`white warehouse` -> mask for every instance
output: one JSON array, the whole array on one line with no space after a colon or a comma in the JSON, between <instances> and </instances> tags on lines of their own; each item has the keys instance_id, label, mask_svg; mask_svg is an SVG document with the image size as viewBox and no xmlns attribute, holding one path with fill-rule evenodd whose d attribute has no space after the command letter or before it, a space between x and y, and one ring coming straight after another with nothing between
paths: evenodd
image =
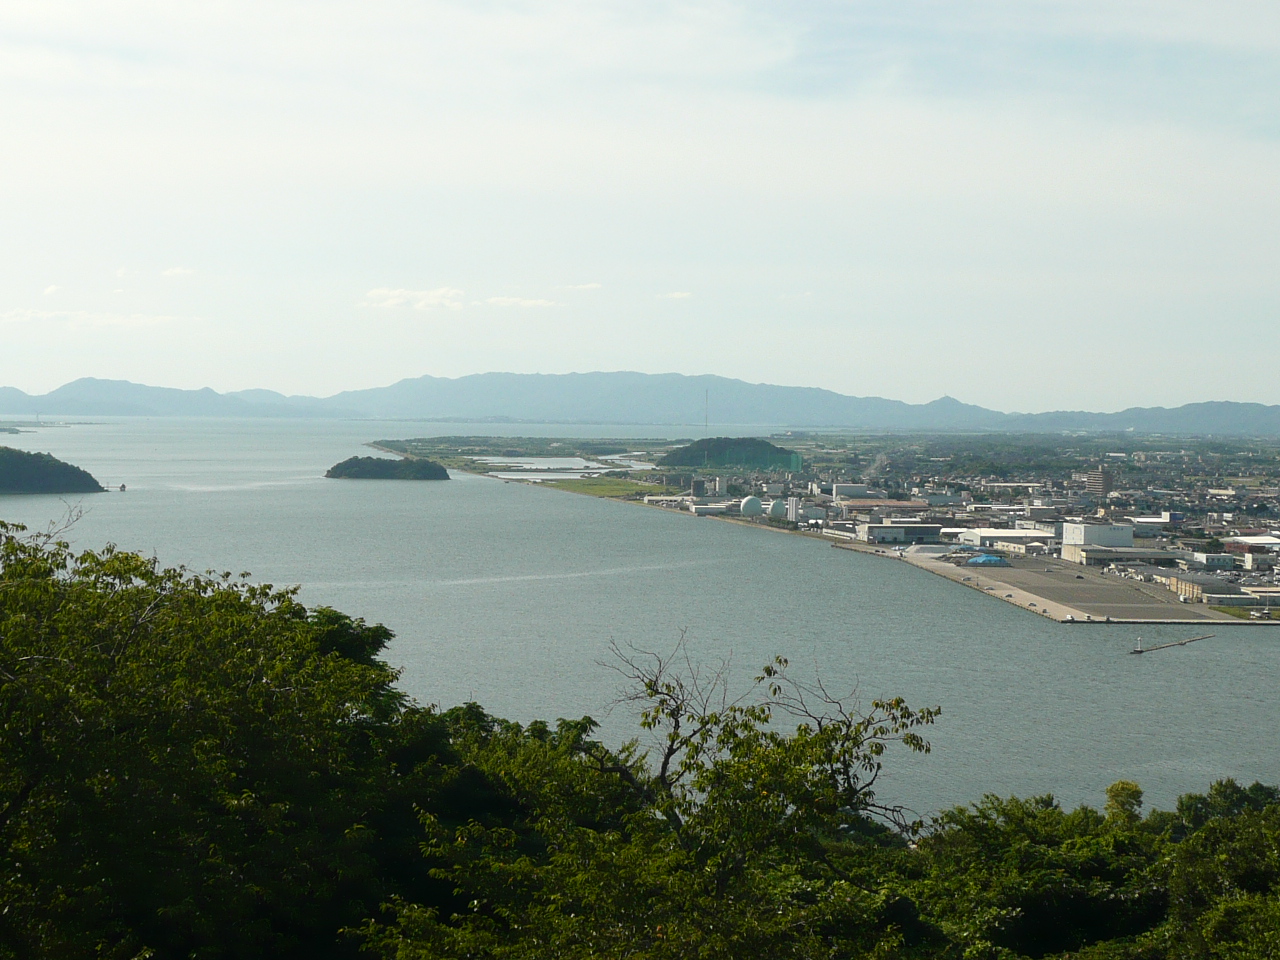
<instances>
[{"instance_id":1,"label":"white warehouse","mask_svg":"<svg viewBox=\"0 0 1280 960\"><path fill-rule=\"evenodd\" d=\"M1134 526L1129 524L1087 523L1064 523L1062 535L1062 559L1068 562L1083 563L1082 550L1087 547L1134 548Z\"/></svg>"},{"instance_id":2,"label":"white warehouse","mask_svg":"<svg viewBox=\"0 0 1280 960\"><path fill-rule=\"evenodd\" d=\"M1134 526L1129 524L1081 523L1063 523L1062 545L1069 545L1117 547L1132 547L1134 538Z\"/></svg>"},{"instance_id":3,"label":"white warehouse","mask_svg":"<svg viewBox=\"0 0 1280 960\"><path fill-rule=\"evenodd\" d=\"M982 548L994 546L996 542L1017 543L1044 542L1047 536L1045 532L1038 530L979 527L962 529L957 538L959 543Z\"/></svg>"}]
</instances>

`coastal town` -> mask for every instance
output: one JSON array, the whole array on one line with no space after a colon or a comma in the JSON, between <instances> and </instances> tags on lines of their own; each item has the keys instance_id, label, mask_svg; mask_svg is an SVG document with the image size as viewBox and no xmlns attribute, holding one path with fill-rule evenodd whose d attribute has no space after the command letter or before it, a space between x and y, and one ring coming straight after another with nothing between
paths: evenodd
<instances>
[{"instance_id":1,"label":"coastal town","mask_svg":"<svg viewBox=\"0 0 1280 960\"><path fill-rule=\"evenodd\" d=\"M1063 623L1118 622L1261 624L1280 622L1280 446L1260 441L1113 437L845 437L791 433L765 439L711 438L679 444L668 441L582 441L512 438L437 438L375 443L389 452L442 459L455 468L639 502L649 506L824 538L837 547L895 558Z\"/></svg>"}]
</instances>

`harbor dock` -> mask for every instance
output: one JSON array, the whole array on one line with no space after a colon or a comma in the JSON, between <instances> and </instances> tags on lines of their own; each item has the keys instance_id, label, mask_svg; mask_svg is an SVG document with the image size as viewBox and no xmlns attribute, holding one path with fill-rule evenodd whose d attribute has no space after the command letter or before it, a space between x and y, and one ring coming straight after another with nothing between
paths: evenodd
<instances>
[{"instance_id":1,"label":"harbor dock","mask_svg":"<svg viewBox=\"0 0 1280 960\"><path fill-rule=\"evenodd\" d=\"M891 548L838 540L832 547L904 562L1028 611L1065 624L1111 623L1122 624L1244 626L1280 626L1280 622L1240 619L1201 604L1180 603L1176 595L1160 586L1102 573L1098 568L1063 562L1056 558L1012 558L1007 566L976 567L956 564L930 556L914 556Z\"/></svg>"}]
</instances>

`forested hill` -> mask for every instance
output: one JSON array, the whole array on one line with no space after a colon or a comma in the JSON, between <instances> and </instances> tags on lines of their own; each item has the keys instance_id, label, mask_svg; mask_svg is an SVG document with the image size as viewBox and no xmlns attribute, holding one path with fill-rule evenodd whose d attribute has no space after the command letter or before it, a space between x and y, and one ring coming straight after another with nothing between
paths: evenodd
<instances>
[{"instance_id":1,"label":"forested hill","mask_svg":"<svg viewBox=\"0 0 1280 960\"><path fill-rule=\"evenodd\" d=\"M393 480L448 480L449 476L445 467L431 460L410 458L396 459L373 457L352 457L332 467L325 474L326 478Z\"/></svg>"},{"instance_id":2,"label":"forested hill","mask_svg":"<svg viewBox=\"0 0 1280 960\"><path fill-rule=\"evenodd\" d=\"M0 445L0 494L68 494L102 492L103 488L96 479L85 470L57 459L46 453L31 453Z\"/></svg>"},{"instance_id":3,"label":"forested hill","mask_svg":"<svg viewBox=\"0 0 1280 960\"><path fill-rule=\"evenodd\" d=\"M779 447L766 440L758 438L735 438L717 437L698 440L686 446L678 448L663 456L659 462L659 466L716 467L728 467L733 466L761 469L801 470L800 456L794 451Z\"/></svg>"},{"instance_id":4,"label":"forested hill","mask_svg":"<svg viewBox=\"0 0 1280 960\"><path fill-rule=\"evenodd\" d=\"M1056 432L1066 430L1151 433L1280 436L1280 406L1224 401L1194 403L1174 408L1132 408L1118 412L1061 411L1035 414L1004 413L944 397L920 405L878 397L852 396L818 388L751 383L719 376L617 372L595 372L556 375L485 373L451 379L427 376L405 379L389 386L343 392L327 398L285 395L264 389L221 394L210 389L182 390L91 378L76 380L44 395L32 396L14 388L0 387L0 414L103 415L218 417L320 417L674 425L715 424L761 427L834 427L861 430Z\"/></svg>"}]
</instances>

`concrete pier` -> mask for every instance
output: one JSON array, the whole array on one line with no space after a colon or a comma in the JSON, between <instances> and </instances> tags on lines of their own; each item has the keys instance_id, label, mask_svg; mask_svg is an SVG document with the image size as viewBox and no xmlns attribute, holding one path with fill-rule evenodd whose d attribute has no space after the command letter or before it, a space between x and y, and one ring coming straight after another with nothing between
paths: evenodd
<instances>
[{"instance_id":1,"label":"concrete pier","mask_svg":"<svg viewBox=\"0 0 1280 960\"><path fill-rule=\"evenodd\" d=\"M1054 558L1011 558L1009 567L981 567L960 566L930 557L910 556L890 548L844 541L832 543L833 547L899 560L1028 611L1062 623L1165 624L1231 626L1280 626L1280 621L1258 621L1233 617L1201 604L1181 604L1176 595L1161 586L1104 574L1099 569L1066 563Z\"/></svg>"}]
</instances>

